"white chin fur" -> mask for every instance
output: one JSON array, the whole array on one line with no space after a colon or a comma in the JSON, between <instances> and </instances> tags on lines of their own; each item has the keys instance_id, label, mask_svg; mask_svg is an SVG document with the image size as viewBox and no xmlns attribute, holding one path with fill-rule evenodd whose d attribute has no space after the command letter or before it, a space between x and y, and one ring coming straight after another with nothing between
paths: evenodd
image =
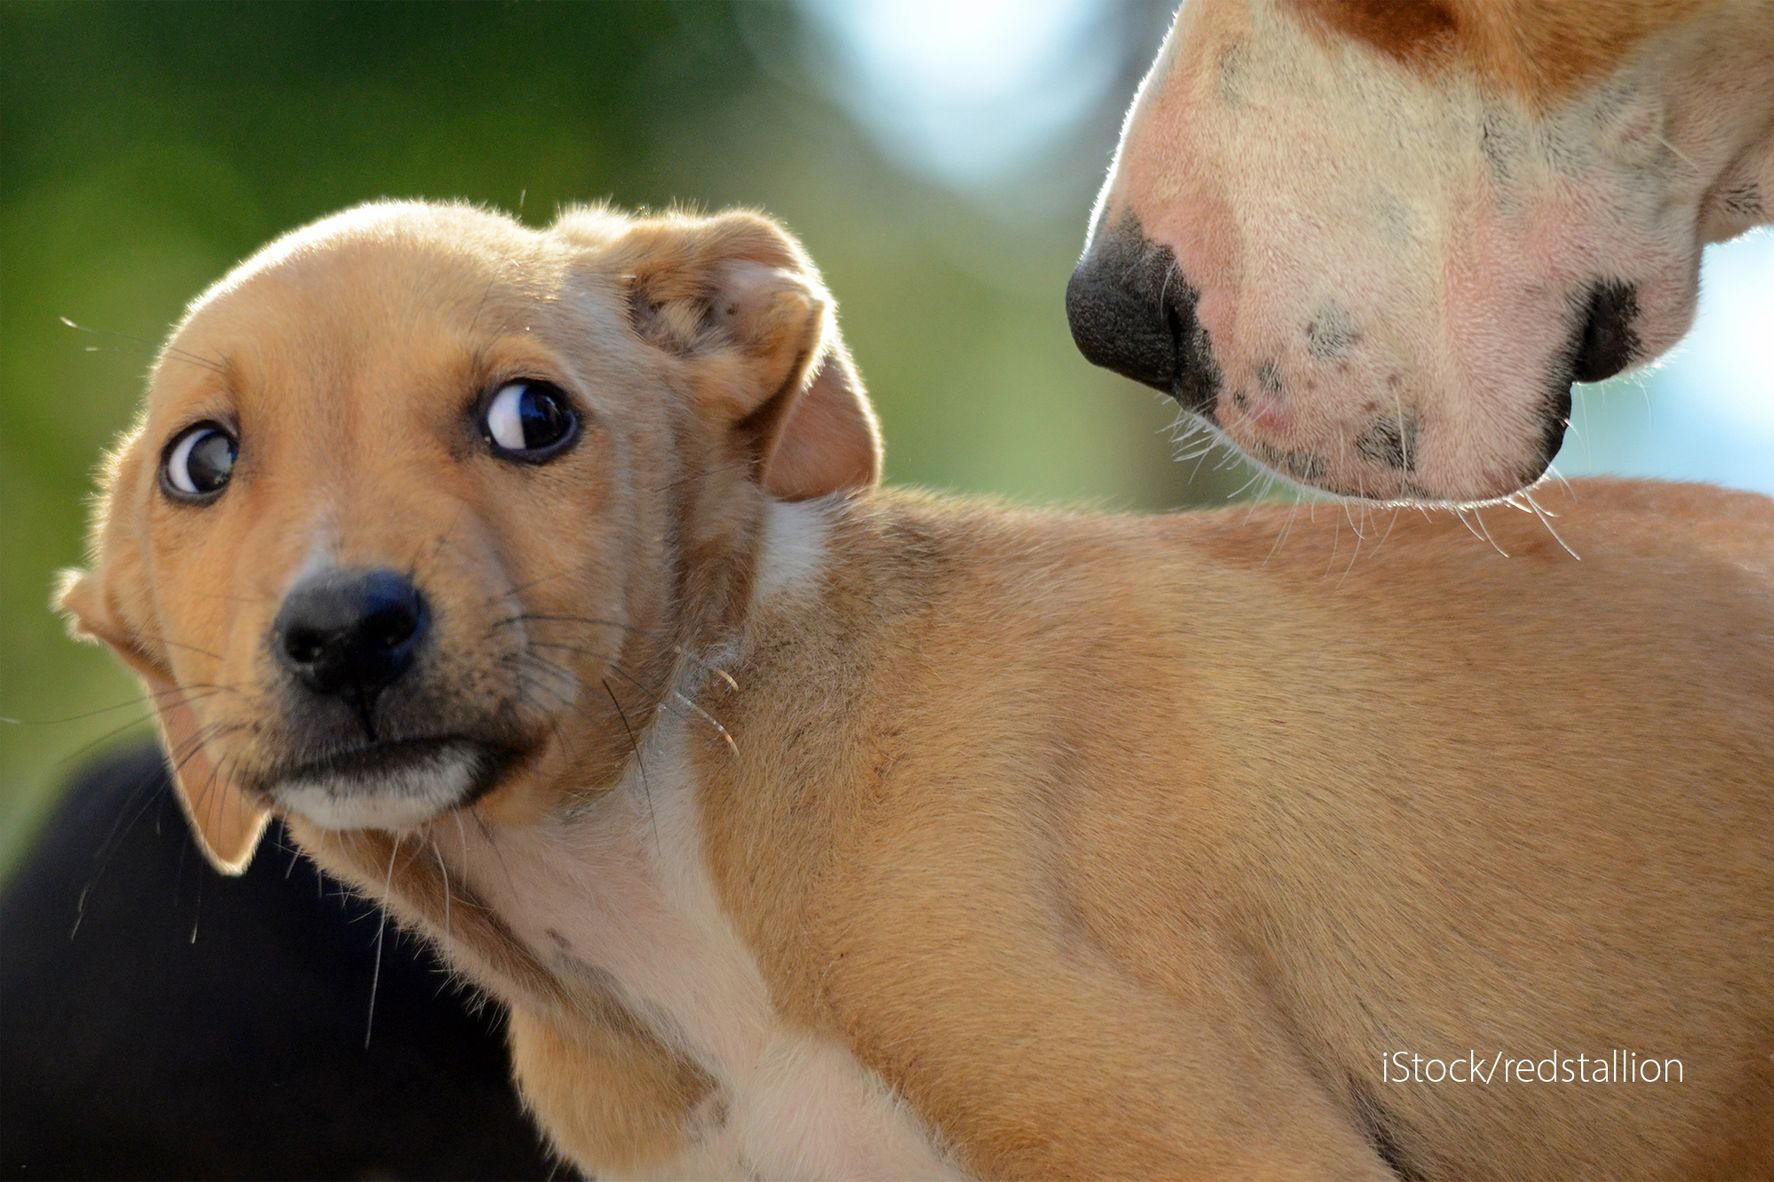
<instances>
[{"instance_id":1,"label":"white chin fur","mask_svg":"<svg viewBox=\"0 0 1774 1182\"><path fill-rule=\"evenodd\" d=\"M418 826L460 802L473 784L475 758L467 753L446 751L413 766L374 775L290 780L273 791L279 802L324 830L367 829L401 830Z\"/></svg>"}]
</instances>

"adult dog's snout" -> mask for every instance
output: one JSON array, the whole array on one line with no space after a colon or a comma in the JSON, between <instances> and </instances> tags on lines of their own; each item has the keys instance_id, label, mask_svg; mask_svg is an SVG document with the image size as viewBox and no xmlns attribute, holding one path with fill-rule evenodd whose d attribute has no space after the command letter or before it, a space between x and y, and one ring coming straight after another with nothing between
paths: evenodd
<instances>
[{"instance_id":1,"label":"adult dog's snout","mask_svg":"<svg viewBox=\"0 0 1774 1182\"><path fill-rule=\"evenodd\" d=\"M307 577L289 592L274 622L272 644L280 662L301 683L319 694L367 700L409 672L426 639L430 614L427 602L410 579L391 570L333 570Z\"/></svg>"},{"instance_id":2,"label":"adult dog's snout","mask_svg":"<svg viewBox=\"0 0 1774 1182\"><path fill-rule=\"evenodd\" d=\"M1198 292L1180 275L1172 251L1145 240L1136 222L1128 219L1094 237L1067 284L1066 301L1068 320L1075 343L1088 361L1175 397L1185 409L1202 413L1211 412L1220 384L1220 373L1195 314Z\"/></svg>"}]
</instances>

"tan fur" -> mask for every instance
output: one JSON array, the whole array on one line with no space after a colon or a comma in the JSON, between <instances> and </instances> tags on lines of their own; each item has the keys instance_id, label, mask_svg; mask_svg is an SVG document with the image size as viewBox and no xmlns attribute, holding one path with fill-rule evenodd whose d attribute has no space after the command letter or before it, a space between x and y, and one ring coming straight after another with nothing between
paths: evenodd
<instances>
[{"instance_id":1,"label":"tan fur","mask_svg":"<svg viewBox=\"0 0 1774 1182\"><path fill-rule=\"evenodd\" d=\"M1499 89L1511 92L1538 107L1545 107L1623 63L1646 39L1675 23L1692 20L1702 9L1723 7L1735 0L1591 0L1578 4L1550 4L1542 0L1416 0L1410 4L1389 0L1294 0L1298 7L1335 32L1375 47L1397 60L1430 70L1447 68L1457 60Z\"/></svg>"},{"instance_id":2,"label":"tan fur","mask_svg":"<svg viewBox=\"0 0 1774 1182\"><path fill-rule=\"evenodd\" d=\"M1113 365L1116 343L1151 338L1139 378L1172 391L1220 435L1266 467L1298 483L1366 499L1464 503L1498 499L1530 485L1548 469L1571 416L1571 388L1656 360L1685 335L1696 311L1702 248L1774 220L1774 0L1188 0L1133 102L1092 222L1078 276L1141 293L1112 318L1097 311L1073 322L1090 355ZM1171 318L1179 375L1155 374L1171 346L1152 335ZM1145 274L1159 254L1170 262L1161 282Z\"/></svg>"},{"instance_id":3,"label":"tan fur","mask_svg":"<svg viewBox=\"0 0 1774 1182\"><path fill-rule=\"evenodd\" d=\"M668 808L667 768L634 763L659 727L676 728L697 843L667 826L606 847L637 865L675 849L707 882L763 983L777 1028L848 1057L906 1101L942 1155L988 1177L1389 1178L1385 1152L1422 1178L1748 1177L1774 1161L1774 503L1705 487L1593 481L1553 500L1575 561L1532 516L1497 511L1484 522L1506 559L1448 517L1397 516L1352 560L1340 509L1301 522L1270 508L1150 519L1025 511L873 490L879 442L811 263L781 232L750 216L630 221L608 210L573 213L542 234L468 208L408 205L354 210L272 246L198 303L156 369L144 419L114 464L90 573L71 577L62 603L83 627L178 682L230 686L190 700L206 755L242 808L277 808L277 679L260 654L284 586L314 552L411 568L438 607L440 661L439 726L466 728L501 710L525 756L489 797L401 835L289 824L309 855L431 937L464 973L510 1007L517 1080L556 1146L589 1172L683 1176L733 1169L721 1062L597 963L599 948L550 949L526 908L573 911L573 900L524 894L520 848L601 850L606 807L637 784ZM1384 1085L1382 1056L1616 1049L1684 1060L1681 1086ZM592 416L577 450L522 470L484 454L465 416L476 391L521 371L551 376ZM159 449L185 422L226 415L242 430L236 482L210 507L167 506L151 481ZM785 494L821 532L799 558L766 537ZM527 696L512 663L543 651L561 672L553 693ZM595 862L556 868L591 891L632 868Z\"/></svg>"}]
</instances>

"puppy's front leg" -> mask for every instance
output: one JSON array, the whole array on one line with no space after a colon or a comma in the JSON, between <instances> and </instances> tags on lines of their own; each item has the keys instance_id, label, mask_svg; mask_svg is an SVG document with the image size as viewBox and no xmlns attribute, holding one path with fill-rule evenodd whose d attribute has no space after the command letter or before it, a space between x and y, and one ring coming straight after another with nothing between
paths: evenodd
<instances>
[{"instance_id":1,"label":"puppy's front leg","mask_svg":"<svg viewBox=\"0 0 1774 1182\"><path fill-rule=\"evenodd\" d=\"M722 1160L718 1095L712 1081L700 1070L637 1028L613 1021L563 1023L516 1007L510 1013L509 1034L514 1071L525 1101L560 1153L588 1174L600 1177L661 1178L744 1176L738 1162Z\"/></svg>"}]
</instances>

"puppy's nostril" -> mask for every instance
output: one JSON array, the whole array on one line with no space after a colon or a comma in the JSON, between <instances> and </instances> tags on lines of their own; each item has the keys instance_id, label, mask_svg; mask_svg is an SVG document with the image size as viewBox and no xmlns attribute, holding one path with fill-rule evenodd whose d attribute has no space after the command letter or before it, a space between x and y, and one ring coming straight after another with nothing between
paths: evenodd
<instances>
[{"instance_id":1,"label":"puppy's nostril","mask_svg":"<svg viewBox=\"0 0 1774 1182\"><path fill-rule=\"evenodd\" d=\"M312 663L322 655L325 647L325 640L321 633L305 629L294 629L284 635L284 651L291 659L304 664Z\"/></svg>"},{"instance_id":2,"label":"puppy's nostril","mask_svg":"<svg viewBox=\"0 0 1774 1182\"><path fill-rule=\"evenodd\" d=\"M403 643L413 635L418 623L416 613L403 604L388 607L373 614L365 623L365 631L372 641L384 648L393 648Z\"/></svg>"}]
</instances>

